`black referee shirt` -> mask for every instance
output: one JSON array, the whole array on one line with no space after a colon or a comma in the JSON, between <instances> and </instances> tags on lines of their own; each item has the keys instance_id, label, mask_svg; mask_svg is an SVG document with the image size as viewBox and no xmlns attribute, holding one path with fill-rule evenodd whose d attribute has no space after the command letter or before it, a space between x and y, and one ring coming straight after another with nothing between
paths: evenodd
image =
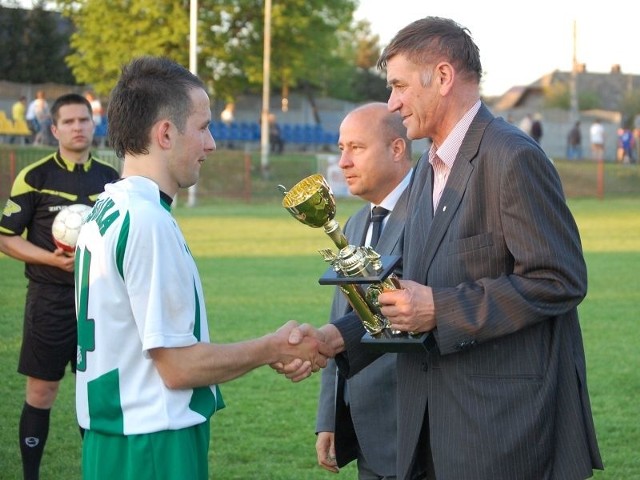
<instances>
[{"instance_id":1,"label":"black referee shirt","mask_svg":"<svg viewBox=\"0 0 640 480\"><path fill-rule=\"evenodd\" d=\"M79 203L93 206L98 196L104 189L104 185L118 179L120 175L116 169L90 155L88 161L81 165L64 160L58 151L24 168L14 180L10 196L5 206L0 222L0 234L9 235L20 235L27 230L26 240L51 252L56 249L52 238L51 227L55 216L64 206ZM74 286L73 273L45 265L25 264L25 275L31 280L45 283Z\"/></svg>"}]
</instances>

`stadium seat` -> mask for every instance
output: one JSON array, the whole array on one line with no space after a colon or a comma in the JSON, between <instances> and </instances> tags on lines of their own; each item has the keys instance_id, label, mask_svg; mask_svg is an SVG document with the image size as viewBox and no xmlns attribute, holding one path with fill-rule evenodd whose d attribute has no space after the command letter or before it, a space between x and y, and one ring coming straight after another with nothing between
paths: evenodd
<instances>
[{"instance_id":1,"label":"stadium seat","mask_svg":"<svg viewBox=\"0 0 640 480\"><path fill-rule=\"evenodd\" d=\"M26 121L24 120L15 120L14 125L14 133L15 135L26 136L30 136L31 132Z\"/></svg>"},{"instance_id":2,"label":"stadium seat","mask_svg":"<svg viewBox=\"0 0 640 480\"><path fill-rule=\"evenodd\" d=\"M305 149L308 147L317 146L334 145L337 143L338 133L325 131L321 125L309 124L295 124L283 123L279 125L283 141L287 144L298 145ZM227 124L221 121L212 121L209 127L215 141L219 143L228 142L259 142L261 138L261 130L259 122L234 122Z\"/></svg>"},{"instance_id":3,"label":"stadium seat","mask_svg":"<svg viewBox=\"0 0 640 480\"><path fill-rule=\"evenodd\" d=\"M215 121L210 124L210 130L215 141L218 142L228 141L231 140L230 133L228 125L223 122L219 121Z\"/></svg>"}]
</instances>

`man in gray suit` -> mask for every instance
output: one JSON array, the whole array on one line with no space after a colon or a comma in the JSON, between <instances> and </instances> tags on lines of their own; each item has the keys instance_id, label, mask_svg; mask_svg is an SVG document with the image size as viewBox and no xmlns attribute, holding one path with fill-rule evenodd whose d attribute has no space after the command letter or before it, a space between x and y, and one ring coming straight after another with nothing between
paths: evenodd
<instances>
[{"instance_id":1,"label":"man in gray suit","mask_svg":"<svg viewBox=\"0 0 640 480\"><path fill-rule=\"evenodd\" d=\"M341 123L339 141L341 155L339 164L350 192L369 202L345 223L344 231L351 244L372 246L380 255L401 254L402 236L406 214L406 191L411 175L411 143L406 136L406 130L398 113L389 113L386 103L368 103L350 112ZM335 362L331 360L323 371L316 427L317 438L316 447L319 465L336 474L340 468L356 458L360 480L395 479L397 419L396 412L396 355L390 353L380 357L360 372L347 380L337 374ZM338 319L350 310L346 297L336 288L331 311L331 319ZM373 226L379 206L388 211L382 223L382 234L376 240Z\"/></svg>"},{"instance_id":2,"label":"man in gray suit","mask_svg":"<svg viewBox=\"0 0 640 480\"><path fill-rule=\"evenodd\" d=\"M429 137L433 142L427 156L419 161L410 188L404 240L402 289L381 293L382 312L397 330L430 333L425 353L399 353L397 361L399 414L397 471L399 479L476 480L577 480L591 477L594 469L603 468L596 438L586 380L586 364L577 308L586 294L587 274L577 226L567 206L558 173L539 146L530 137L500 118L494 117L480 99L481 64L478 49L467 30L449 19L428 17L412 23L397 33L380 57L378 67L385 68L391 92L388 104L390 111L401 113L410 139ZM314 335L341 354L335 357L341 372L349 378L377 357L359 343L364 330L352 313L318 329L306 324L293 331L289 342L296 343L303 335ZM297 361L276 369L297 381L311 373Z\"/></svg>"}]
</instances>

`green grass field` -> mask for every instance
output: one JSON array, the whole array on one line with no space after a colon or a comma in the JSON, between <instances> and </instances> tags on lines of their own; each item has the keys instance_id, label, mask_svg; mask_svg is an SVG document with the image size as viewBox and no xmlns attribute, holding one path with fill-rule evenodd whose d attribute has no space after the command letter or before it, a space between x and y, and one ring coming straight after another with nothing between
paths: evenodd
<instances>
[{"instance_id":1,"label":"green grass field","mask_svg":"<svg viewBox=\"0 0 640 480\"><path fill-rule=\"evenodd\" d=\"M316 251L333 245L323 232L299 224L275 201L258 204L223 203L192 208L178 207L175 213L198 263L205 290L212 336L216 342L232 342L263 334L278 328L285 320L294 319L320 325L326 321L332 290L317 283L326 266ZM606 470L595 475L595 479L627 480L640 478L640 354L637 347L640 251L640 200L636 197L620 197L601 201L594 199L574 199L569 202L580 226L590 277L589 293L579 308L587 355L589 387L598 435ZM226 480L307 480L332 478L331 474L316 466L314 425L319 375L299 384L292 384L268 368L261 368L221 387L228 407L212 417L210 465L211 478ZM0 255L0 351L0 364L3 374L0 386L0 479L21 479L20 459L17 441L17 427L24 394L24 378L15 372L20 343L25 284L20 263ZM74 414L72 375L67 375L52 414L52 424L42 469L42 479L73 480L80 479L80 440ZM340 223L360 205L354 200L343 200L337 205ZM344 468L340 478L355 478L355 467Z\"/></svg>"}]
</instances>

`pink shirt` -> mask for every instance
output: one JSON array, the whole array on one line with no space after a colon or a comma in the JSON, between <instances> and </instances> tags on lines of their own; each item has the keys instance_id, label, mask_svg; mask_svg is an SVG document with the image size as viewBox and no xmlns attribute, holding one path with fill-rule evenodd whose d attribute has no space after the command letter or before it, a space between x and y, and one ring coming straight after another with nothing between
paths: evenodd
<instances>
[{"instance_id":1,"label":"pink shirt","mask_svg":"<svg viewBox=\"0 0 640 480\"><path fill-rule=\"evenodd\" d=\"M454 127L441 146L432 145L429 151L429 162L432 166L434 175L433 190L433 203L434 215L436 211L450 172L463 140L472 121L481 106L480 99L465 114ZM445 204L443 211L447 208Z\"/></svg>"}]
</instances>

